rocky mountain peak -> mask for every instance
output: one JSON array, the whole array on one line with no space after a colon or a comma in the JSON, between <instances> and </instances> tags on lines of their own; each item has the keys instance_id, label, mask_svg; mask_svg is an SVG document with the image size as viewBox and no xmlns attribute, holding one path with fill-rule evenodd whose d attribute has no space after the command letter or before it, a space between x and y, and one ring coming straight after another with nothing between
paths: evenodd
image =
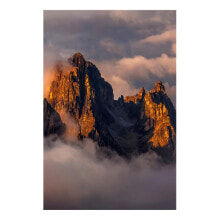
<instances>
[{"instance_id":1,"label":"rocky mountain peak","mask_svg":"<svg viewBox=\"0 0 220 220\"><path fill-rule=\"evenodd\" d=\"M84 67L86 62L82 54L80 53L76 53L72 56L72 60L70 61L72 61L72 65L78 67Z\"/></svg>"},{"instance_id":2,"label":"rocky mountain peak","mask_svg":"<svg viewBox=\"0 0 220 220\"><path fill-rule=\"evenodd\" d=\"M60 73L58 70L58 77L51 83L49 96L48 99L49 104L61 115L61 120L63 112L68 113L70 117L74 118L77 123L79 127L79 137L90 137L95 134L97 129L100 133L102 128L101 124L105 119L105 122L112 119L108 112L103 112L107 106L111 106L113 101L113 93L111 85L104 80L101 76L97 68L90 61L85 61L81 53L75 53L73 57L68 60L73 66L73 68L66 70ZM102 122L99 118L100 115L102 118Z\"/></svg>"},{"instance_id":3,"label":"rocky mountain peak","mask_svg":"<svg viewBox=\"0 0 220 220\"><path fill-rule=\"evenodd\" d=\"M165 88L162 82L161 81L157 81L155 84L154 89L153 88L152 92L161 92L165 93Z\"/></svg>"}]
</instances>

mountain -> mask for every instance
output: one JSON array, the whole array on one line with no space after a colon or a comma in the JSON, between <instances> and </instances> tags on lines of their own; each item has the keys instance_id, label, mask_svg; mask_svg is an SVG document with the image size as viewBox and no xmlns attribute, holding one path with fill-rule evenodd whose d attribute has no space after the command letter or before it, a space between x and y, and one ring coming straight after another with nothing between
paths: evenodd
<instances>
[{"instance_id":1,"label":"mountain","mask_svg":"<svg viewBox=\"0 0 220 220\"><path fill-rule=\"evenodd\" d=\"M51 84L49 95L45 100L47 108L44 109L44 114L48 115L44 119L44 126L45 130L44 135L46 136L52 133L57 133L57 127L63 131L63 113L68 114L69 117L74 119L77 125L78 130L74 133L80 139L88 137L97 142L100 147L105 147L110 148L115 151L120 155L129 158L134 155L138 155L146 152L152 150L156 152L166 161L175 160L175 155L176 111L171 101L167 95L164 87L161 81L156 82L154 88L148 92L143 88L140 89L139 93L133 96L121 97L117 100L114 100L113 90L110 84L104 80L95 65L83 58L82 54L77 53L67 61L71 64L67 67L58 66L55 77ZM49 117L50 113L54 116ZM60 136L62 132L58 132Z\"/></svg>"}]
</instances>

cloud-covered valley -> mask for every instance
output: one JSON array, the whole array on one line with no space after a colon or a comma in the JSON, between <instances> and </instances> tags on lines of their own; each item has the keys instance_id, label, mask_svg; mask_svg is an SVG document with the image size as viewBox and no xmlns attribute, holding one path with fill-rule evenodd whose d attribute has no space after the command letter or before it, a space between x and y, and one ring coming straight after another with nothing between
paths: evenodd
<instances>
[{"instance_id":1,"label":"cloud-covered valley","mask_svg":"<svg viewBox=\"0 0 220 220\"><path fill-rule=\"evenodd\" d=\"M82 142L76 141L69 143L65 143L58 139L54 142L50 138L46 138L44 142L45 143L44 158L44 208L47 209L175 209L176 205L176 176L175 165L163 165L156 154L145 154L133 159L129 162L116 155L111 156L111 158L106 158L93 141L86 139Z\"/></svg>"}]
</instances>

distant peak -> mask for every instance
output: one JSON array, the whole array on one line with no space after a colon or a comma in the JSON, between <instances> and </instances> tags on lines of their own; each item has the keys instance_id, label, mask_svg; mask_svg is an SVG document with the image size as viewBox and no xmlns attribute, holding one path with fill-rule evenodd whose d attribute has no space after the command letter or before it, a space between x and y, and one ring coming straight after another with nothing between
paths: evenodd
<instances>
[{"instance_id":1,"label":"distant peak","mask_svg":"<svg viewBox=\"0 0 220 220\"><path fill-rule=\"evenodd\" d=\"M165 94L165 88L162 82L161 81L157 81L155 84L154 89L153 88L152 92L164 92Z\"/></svg>"}]
</instances>

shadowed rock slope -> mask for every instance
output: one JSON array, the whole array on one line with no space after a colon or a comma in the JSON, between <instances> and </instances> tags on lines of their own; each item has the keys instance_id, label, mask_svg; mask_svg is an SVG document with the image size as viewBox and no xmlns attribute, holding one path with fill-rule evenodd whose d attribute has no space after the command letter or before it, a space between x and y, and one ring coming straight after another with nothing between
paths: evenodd
<instances>
[{"instance_id":1,"label":"shadowed rock slope","mask_svg":"<svg viewBox=\"0 0 220 220\"><path fill-rule=\"evenodd\" d=\"M133 96L121 97L117 100L114 100L113 91L111 85L102 78L100 73L96 66L83 58L82 54L78 53L68 60L70 65L68 67L58 66L55 77L51 84L49 95L43 102L47 103L47 108L44 108L44 123L44 135L46 136L52 133L57 133L57 129L63 127L63 123L57 116L62 117L63 113L67 114L74 119L78 127L76 135L80 140L86 137L92 138L101 147L105 147L110 148L115 151L120 155L129 158L134 155L138 155L145 152L152 150L158 153L165 160L175 160L175 155L176 111L171 101L167 95L164 87L161 81L156 82L154 89L148 92L142 87L139 93ZM49 117L52 122L48 122ZM50 113L56 116L50 116ZM58 132L60 135L63 132Z\"/></svg>"},{"instance_id":2,"label":"shadowed rock slope","mask_svg":"<svg viewBox=\"0 0 220 220\"><path fill-rule=\"evenodd\" d=\"M62 135L65 131L65 125L62 121L60 116L51 106L47 101L45 97L44 102L44 136L49 136L47 135L53 134Z\"/></svg>"}]
</instances>

